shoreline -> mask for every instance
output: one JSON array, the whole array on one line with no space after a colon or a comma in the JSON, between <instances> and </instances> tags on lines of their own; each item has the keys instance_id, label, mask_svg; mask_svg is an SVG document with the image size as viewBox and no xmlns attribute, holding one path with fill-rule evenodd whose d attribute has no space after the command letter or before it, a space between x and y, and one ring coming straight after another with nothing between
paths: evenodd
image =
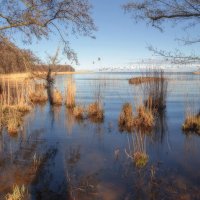
<instances>
[{"instance_id":1,"label":"shoreline","mask_svg":"<svg viewBox=\"0 0 200 200\"><path fill-rule=\"evenodd\" d=\"M0 74L0 78L7 79L14 79L12 80L25 79L31 77L31 73L29 72L26 72L22 73L16 73L4 74ZM76 71L72 72L52 72L53 75L65 75L80 74L86 74L95 73L92 71Z\"/></svg>"}]
</instances>

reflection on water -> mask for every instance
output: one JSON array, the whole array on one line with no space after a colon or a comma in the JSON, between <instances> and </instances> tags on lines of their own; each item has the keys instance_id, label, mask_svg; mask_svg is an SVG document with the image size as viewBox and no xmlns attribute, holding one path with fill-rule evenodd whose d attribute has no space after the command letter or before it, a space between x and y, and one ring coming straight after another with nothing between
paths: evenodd
<instances>
[{"instance_id":1,"label":"reflection on water","mask_svg":"<svg viewBox=\"0 0 200 200\"><path fill-rule=\"evenodd\" d=\"M65 106L53 107L48 104L41 106L36 106L33 112L26 116L23 130L14 138L10 137L4 130L0 136L0 199L5 199L5 195L11 192L14 185L25 185L29 193L29 199L55 199L78 200L140 200L149 199L153 200L164 199L196 200L200 198L200 173L199 169L200 163L199 155L200 151L200 136L193 134L186 135L182 133L181 126L184 120L186 92L189 100L199 103L200 99L199 90L199 76L187 74L167 74L170 78L169 85L169 91L166 104L166 110L158 115L155 122L155 127L151 134L144 134L139 132L131 133L120 133L118 129L118 118L122 105L127 102L133 102L140 94L138 88L129 85L128 80L132 75L136 76L139 74L129 74L125 73L106 74L75 75L76 89L76 102L86 106L93 102L100 97L104 110L104 123L93 123L89 120L77 121ZM137 152L148 154L148 162L142 167L136 167L133 155ZM64 95L65 89L66 76L57 76L56 86ZM95 87L99 88L101 84L101 94L93 92Z\"/></svg>"}]
</instances>

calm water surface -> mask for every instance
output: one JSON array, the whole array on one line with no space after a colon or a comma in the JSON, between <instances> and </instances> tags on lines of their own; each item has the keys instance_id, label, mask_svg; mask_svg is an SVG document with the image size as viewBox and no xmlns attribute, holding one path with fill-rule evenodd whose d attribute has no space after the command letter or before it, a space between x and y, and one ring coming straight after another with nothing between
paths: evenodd
<instances>
[{"instance_id":1,"label":"calm water surface","mask_svg":"<svg viewBox=\"0 0 200 200\"><path fill-rule=\"evenodd\" d=\"M149 158L147 166L141 169L136 168L133 162L124 151L130 151L134 149L134 142L137 138L137 133L130 134L125 132L121 133L118 128L118 118L123 104L127 102L134 104L142 96L141 91L137 86L133 86L128 84L129 77L141 75L136 73L96 73L91 74L74 75L77 90L76 101L78 104L85 105L95 101L95 90L100 84L101 88L102 100L105 112L105 118L103 123L94 123L88 120L82 121L75 120L67 110L64 105L61 107L50 107L48 103L44 106L36 106L34 110L29 114L26 117L24 126L17 137L11 137L5 132L0 135L0 198L4 200L4 195L8 192L10 184L25 184L28 188L31 199L101 200L158 200L165 199L196 200L200 199L200 136L193 134L187 134L183 133L181 127L184 120L186 105L190 105L196 110L200 110L200 87L199 80L200 76L187 73L177 74L167 74L169 80L166 111L156 119L156 125L154 130L151 134L145 135L141 143ZM43 163L38 170L36 175L30 183L28 183L26 169L30 159L43 157ZM67 76L57 76L55 86L64 94Z\"/></svg>"}]
</instances>

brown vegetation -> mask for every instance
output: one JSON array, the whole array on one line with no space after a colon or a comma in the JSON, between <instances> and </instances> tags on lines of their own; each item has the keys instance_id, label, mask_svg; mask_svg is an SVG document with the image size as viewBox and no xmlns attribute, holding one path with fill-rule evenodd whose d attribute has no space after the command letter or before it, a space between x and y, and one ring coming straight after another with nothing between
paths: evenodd
<instances>
[{"instance_id":1,"label":"brown vegetation","mask_svg":"<svg viewBox=\"0 0 200 200\"><path fill-rule=\"evenodd\" d=\"M132 105L129 103L125 103L123 106L122 110L120 114L118 122L120 129L121 130L123 131L127 130L125 131L131 132L131 131L133 127L133 112Z\"/></svg>"},{"instance_id":2,"label":"brown vegetation","mask_svg":"<svg viewBox=\"0 0 200 200\"><path fill-rule=\"evenodd\" d=\"M52 93L52 104L54 105L58 105L56 106L62 105L63 97L62 98L62 93L56 89L54 89L54 91Z\"/></svg>"},{"instance_id":3,"label":"brown vegetation","mask_svg":"<svg viewBox=\"0 0 200 200\"><path fill-rule=\"evenodd\" d=\"M129 84L139 85L139 84L151 82L156 81L162 81L162 78L158 77L134 77L130 79L129 80Z\"/></svg>"},{"instance_id":4,"label":"brown vegetation","mask_svg":"<svg viewBox=\"0 0 200 200\"><path fill-rule=\"evenodd\" d=\"M104 117L104 112L102 107L101 104L100 104L97 102L89 104L87 110L88 118L95 122L99 122L103 121Z\"/></svg>"},{"instance_id":5,"label":"brown vegetation","mask_svg":"<svg viewBox=\"0 0 200 200\"><path fill-rule=\"evenodd\" d=\"M133 156L134 164L135 162L136 167L141 168L145 167L147 165L149 158L147 154L143 152L138 152L140 151L136 152L135 152Z\"/></svg>"},{"instance_id":6,"label":"brown vegetation","mask_svg":"<svg viewBox=\"0 0 200 200\"><path fill-rule=\"evenodd\" d=\"M144 97L145 95L147 100L144 103L147 107L155 112L159 112L163 111L166 107L167 90L168 86L168 79L166 78L163 70L156 70L152 71L147 70L144 74L144 78L148 77L150 74L152 78L151 81L147 82L146 82L140 86L141 91L143 91L144 95Z\"/></svg>"},{"instance_id":7,"label":"brown vegetation","mask_svg":"<svg viewBox=\"0 0 200 200\"><path fill-rule=\"evenodd\" d=\"M200 134L200 115L189 115L191 116L187 116L185 121L182 127L183 131L187 133L188 132L193 132L199 134Z\"/></svg>"},{"instance_id":8,"label":"brown vegetation","mask_svg":"<svg viewBox=\"0 0 200 200\"><path fill-rule=\"evenodd\" d=\"M45 103L48 99L45 89L45 86L42 84L36 84L33 92L30 93L29 97L31 102L36 103L41 103L39 104Z\"/></svg>"},{"instance_id":9,"label":"brown vegetation","mask_svg":"<svg viewBox=\"0 0 200 200\"><path fill-rule=\"evenodd\" d=\"M139 131L149 132L151 131L154 125L154 118L153 114L151 110L142 105L141 105L136 108L136 112L134 116L132 109L132 105L129 103L125 103L127 104L124 104L121 112L119 117L118 124L121 131L126 131L130 132L135 131L141 130Z\"/></svg>"},{"instance_id":10,"label":"brown vegetation","mask_svg":"<svg viewBox=\"0 0 200 200\"><path fill-rule=\"evenodd\" d=\"M20 49L12 43L7 41L4 41L0 40L0 73L6 73L21 72L25 72L31 69L29 67L30 65L32 69L36 62L39 62L39 59L29 50Z\"/></svg>"},{"instance_id":11,"label":"brown vegetation","mask_svg":"<svg viewBox=\"0 0 200 200\"><path fill-rule=\"evenodd\" d=\"M76 90L76 86L75 81L71 78L70 77L67 81L67 85L66 96L66 106L67 108L71 108L75 107L75 100Z\"/></svg>"},{"instance_id":12,"label":"brown vegetation","mask_svg":"<svg viewBox=\"0 0 200 200\"><path fill-rule=\"evenodd\" d=\"M73 109L73 115L76 119L80 119L80 120L84 119L85 110L84 107L80 106L75 106Z\"/></svg>"}]
</instances>

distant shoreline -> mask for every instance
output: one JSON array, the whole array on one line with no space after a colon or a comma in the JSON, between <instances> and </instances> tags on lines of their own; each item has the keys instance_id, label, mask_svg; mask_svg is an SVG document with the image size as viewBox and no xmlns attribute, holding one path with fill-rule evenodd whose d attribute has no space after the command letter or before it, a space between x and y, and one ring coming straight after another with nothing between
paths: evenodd
<instances>
[{"instance_id":1,"label":"distant shoreline","mask_svg":"<svg viewBox=\"0 0 200 200\"><path fill-rule=\"evenodd\" d=\"M14 73L4 74L0 74L0 78L9 79L17 80L20 79L25 79L30 77L31 75L31 73L27 72L23 73ZM86 71L85 70L81 71L67 72L52 72L53 75L64 75L79 74L84 74L95 73L92 71Z\"/></svg>"}]
</instances>

